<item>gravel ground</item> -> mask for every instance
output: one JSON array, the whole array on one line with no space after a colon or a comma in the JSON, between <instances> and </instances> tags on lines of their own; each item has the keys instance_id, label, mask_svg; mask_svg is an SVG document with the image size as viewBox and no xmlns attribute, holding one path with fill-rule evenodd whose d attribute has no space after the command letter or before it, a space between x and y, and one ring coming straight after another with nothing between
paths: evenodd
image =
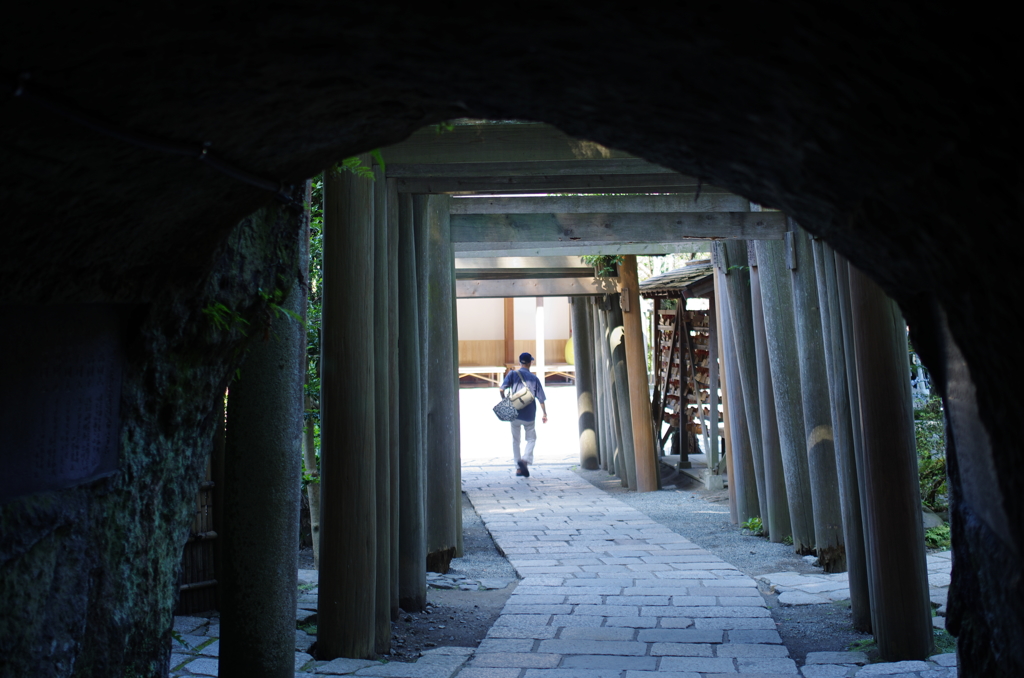
<instances>
[{"instance_id":1,"label":"gravel ground","mask_svg":"<svg viewBox=\"0 0 1024 678\"><path fill-rule=\"evenodd\" d=\"M418 613L402 611L397 621L392 623L392 652L384 657L392 661L414 662L424 650L439 646L477 647L497 618L506 601L516 586L517 580L515 570L498 551L490 535L467 497L463 494L462 515L463 521L464 555L451 561L449 575L463 575L471 579L506 579L510 584L502 589L482 591L443 590L428 587L428 608Z\"/></svg>"},{"instance_id":2,"label":"gravel ground","mask_svg":"<svg viewBox=\"0 0 1024 678\"><path fill-rule=\"evenodd\" d=\"M474 579L502 579L517 580L516 572L509 562L498 550L484 524L476 512L467 495L463 492L462 501L462 509L464 552L463 558L452 559L448 574L461 574Z\"/></svg>"}]
</instances>

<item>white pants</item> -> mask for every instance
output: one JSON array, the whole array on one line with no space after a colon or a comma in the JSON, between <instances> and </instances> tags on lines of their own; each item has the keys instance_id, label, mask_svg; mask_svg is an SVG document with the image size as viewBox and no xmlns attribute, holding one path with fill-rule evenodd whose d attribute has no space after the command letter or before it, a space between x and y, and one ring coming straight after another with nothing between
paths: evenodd
<instances>
[{"instance_id":1,"label":"white pants","mask_svg":"<svg viewBox=\"0 0 1024 678\"><path fill-rule=\"evenodd\" d=\"M521 459L531 466L533 463L533 453L536 442L536 431L535 427L536 421L527 421L516 419L511 422L511 430L512 434L514 463L517 464ZM524 454L520 455L520 443L521 435L521 428L525 428L526 448Z\"/></svg>"}]
</instances>

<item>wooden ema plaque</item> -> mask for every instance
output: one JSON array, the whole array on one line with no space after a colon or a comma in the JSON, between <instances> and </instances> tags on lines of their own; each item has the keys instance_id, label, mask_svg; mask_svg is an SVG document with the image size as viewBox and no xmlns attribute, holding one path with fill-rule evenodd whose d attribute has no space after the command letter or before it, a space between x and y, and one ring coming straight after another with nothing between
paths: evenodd
<instances>
[{"instance_id":1,"label":"wooden ema plaque","mask_svg":"<svg viewBox=\"0 0 1024 678\"><path fill-rule=\"evenodd\" d=\"M3 311L5 329L0 334L0 358L4 363L0 385L0 503L29 494L73 487L117 472L119 451L121 374L124 357L123 327L126 307L107 304L81 304L44 306L6 306Z\"/></svg>"}]
</instances>

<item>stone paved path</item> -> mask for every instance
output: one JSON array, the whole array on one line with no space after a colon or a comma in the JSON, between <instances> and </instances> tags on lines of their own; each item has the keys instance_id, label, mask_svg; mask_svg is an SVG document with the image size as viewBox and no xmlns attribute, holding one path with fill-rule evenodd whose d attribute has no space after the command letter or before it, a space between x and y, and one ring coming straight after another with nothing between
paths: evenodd
<instances>
[{"instance_id":1,"label":"stone paved path","mask_svg":"<svg viewBox=\"0 0 1024 678\"><path fill-rule=\"evenodd\" d=\"M698 678L742 674L746 676L793 676L801 674L783 644L755 581L726 562L601 491L562 466L536 466L530 479L515 478L511 468L483 466L463 469L464 488L497 543L523 579L510 598L497 622L461 671L458 678L654 678L655 674L672 678ZM942 678L956 675L954 655L936 656L934 661L863 666L865 657L858 653L812 653L801 673L807 677L891 675Z\"/></svg>"},{"instance_id":2,"label":"stone paved path","mask_svg":"<svg viewBox=\"0 0 1024 678\"><path fill-rule=\"evenodd\" d=\"M737 568L586 482L568 468L577 460L574 396L551 388L548 410L566 425L539 427L538 459L547 462L533 467L530 479L515 478L507 445L508 425L465 411L467 398L463 389L463 486L494 539L522 578L493 627L477 649L455 647L430 650L415 664L344 659L317 663L305 652L313 638L296 631L296 677L311 674L372 676L383 678L821 678L886 676L924 678L956 678L955 654L937 655L929 661L865 665L863 653L809 652L805 666L799 668L789 656L755 582ZM218 628L207 619L177 618L176 627L194 651L176 642L172 676L217 676ZM300 597L298 620L315 610L315 588ZM807 579L788 582L794 590L822 582L804 574ZM474 396L485 405L494 395L482 392Z\"/></svg>"},{"instance_id":3,"label":"stone paved path","mask_svg":"<svg viewBox=\"0 0 1024 678\"><path fill-rule=\"evenodd\" d=\"M304 652L313 638L296 631L296 675L352 675L385 678L727 678L820 678L884 676L926 678L956 678L955 655L937 655L930 661L865 665L862 653L810 653L801 668L790 658L754 580L726 562L586 482L563 464L536 466L530 479L516 478L510 465L485 465L463 468L463 486L496 542L522 578L493 627L477 649L455 647L433 649L414 664L343 659L320 663ZM175 625L183 642L175 641L172 676L217 676L218 630L215 619L178 618ZM297 619L309 615L317 599L314 588L301 596Z\"/></svg>"},{"instance_id":4,"label":"stone paved path","mask_svg":"<svg viewBox=\"0 0 1024 678\"><path fill-rule=\"evenodd\" d=\"M848 573L827 574L823 573L813 574L790 572L777 572L758 576L757 580L773 588L780 593L779 604L786 605L820 604L850 599ZM937 608L937 615L934 619L934 625L938 628L945 628L945 619L948 588L951 580L952 552L946 551L927 555L927 563L930 599Z\"/></svg>"}]
</instances>

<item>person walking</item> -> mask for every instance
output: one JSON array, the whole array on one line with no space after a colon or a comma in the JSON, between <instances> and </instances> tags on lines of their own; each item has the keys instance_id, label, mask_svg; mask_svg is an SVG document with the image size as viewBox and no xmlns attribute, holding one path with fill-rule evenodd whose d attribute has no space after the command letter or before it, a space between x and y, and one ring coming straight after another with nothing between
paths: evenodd
<instances>
[{"instance_id":1,"label":"person walking","mask_svg":"<svg viewBox=\"0 0 1024 678\"><path fill-rule=\"evenodd\" d=\"M511 422L513 457L517 476L529 477L530 473L528 468L533 462L533 453L536 442L536 432L535 425L537 405L539 403L542 410L542 422L546 423L548 419L545 402L546 398L541 380L529 371L534 358L530 353L524 352L519 357L520 369L508 372L499 388L502 398L506 398L506 390L513 394L524 386L532 393L535 400L518 412L518 417ZM520 455L521 429L525 429L526 448L524 453Z\"/></svg>"}]
</instances>

